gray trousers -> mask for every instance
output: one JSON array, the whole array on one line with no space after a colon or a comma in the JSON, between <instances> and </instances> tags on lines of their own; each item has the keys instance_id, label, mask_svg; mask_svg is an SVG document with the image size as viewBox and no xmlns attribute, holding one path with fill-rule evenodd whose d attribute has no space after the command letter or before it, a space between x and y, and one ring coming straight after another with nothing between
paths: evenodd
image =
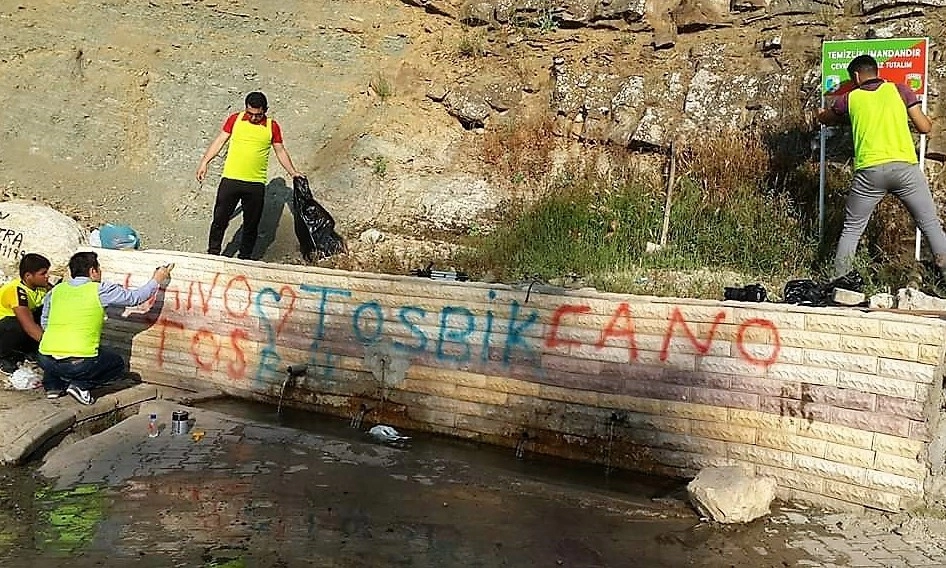
<instances>
[{"instance_id":1,"label":"gray trousers","mask_svg":"<svg viewBox=\"0 0 946 568\"><path fill-rule=\"evenodd\" d=\"M876 206L888 192L897 197L904 205L927 240L939 267L946 268L946 236L939 220L926 177L918 165L901 162L892 162L855 171L853 181L845 206L845 218L835 257L835 276L840 277L850 272L859 241Z\"/></svg>"}]
</instances>

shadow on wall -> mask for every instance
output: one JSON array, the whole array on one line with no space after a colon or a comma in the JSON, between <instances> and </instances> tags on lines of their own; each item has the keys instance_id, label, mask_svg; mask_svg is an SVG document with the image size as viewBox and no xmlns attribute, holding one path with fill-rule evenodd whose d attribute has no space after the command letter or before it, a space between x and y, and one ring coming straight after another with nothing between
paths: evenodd
<instances>
[{"instance_id":1,"label":"shadow on wall","mask_svg":"<svg viewBox=\"0 0 946 568\"><path fill-rule=\"evenodd\" d=\"M254 251L251 258L255 260L261 259L275 240L280 219L285 208L291 203L292 195L292 189L286 184L286 180L280 176L267 183L262 215L258 231L258 237ZM223 256L234 257L238 251L239 245L243 230L242 223L222 252ZM242 205L234 213L231 221L238 215L242 216Z\"/></svg>"},{"instance_id":2,"label":"shadow on wall","mask_svg":"<svg viewBox=\"0 0 946 568\"><path fill-rule=\"evenodd\" d=\"M158 321L164 309L166 292L162 286L157 292L153 298L138 306L126 308L111 307L107 309L107 319L113 322L121 321L121 341L115 341L116 333L107 333L110 340L105 347L119 354L124 362L125 373L124 378L109 384L97 391L99 396L104 394L118 391L144 381L140 373L130 371L129 366L131 358L134 338L140 333L154 326ZM116 325L106 321L105 325L114 327Z\"/></svg>"}]
</instances>

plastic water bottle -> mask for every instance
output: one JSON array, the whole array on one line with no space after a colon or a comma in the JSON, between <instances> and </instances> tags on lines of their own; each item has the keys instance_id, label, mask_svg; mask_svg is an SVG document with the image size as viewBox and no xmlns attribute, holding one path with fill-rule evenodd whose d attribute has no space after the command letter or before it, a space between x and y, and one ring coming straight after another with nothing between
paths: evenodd
<instances>
[{"instance_id":1,"label":"plastic water bottle","mask_svg":"<svg viewBox=\"0 0 946 568\"><path fill-rule=\"evenodd\" d=\"M149 415L148 432L148 436L151 438L157 437L159 433L157 422L157 415L153 413Z\"/></svg>"}]
</instances>

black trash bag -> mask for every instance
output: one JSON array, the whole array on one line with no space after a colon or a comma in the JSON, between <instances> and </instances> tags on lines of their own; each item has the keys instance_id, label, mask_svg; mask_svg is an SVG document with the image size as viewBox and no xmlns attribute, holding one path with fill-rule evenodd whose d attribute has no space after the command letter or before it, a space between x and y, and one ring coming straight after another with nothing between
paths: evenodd
<instances>
[{"instance_id":1,"label":"black trash bag","mask_svg":"<svg viewBox=\"0 0 946 568\"><path fill-rule=\"evenodd\" d=\"M330 213L320 204L315 200L311 192L307 178L301 176L293 178L293 198L294 230L300 245L300 252L307 261L312 260L314 253L318 252L318 258L323 258L337 254L345 249L344 243L340 236L334 232L335 222Z\"/></svg>"},{"instance_id":2,"label":"black trash bag","mask_svg":"<svg viewBox=\"0 0 946 568\"><path fill-rule=\"evenodd\" d=\"M786 282L783 292L783 299L784 303L814 306L824 306L828 305L832 297L833 288L829 286L825 286L809 279L797 279Z\"/></svg>"},{"instance_id":3,"label":"black trash bag","mask_svg":"<svg viewBox=\"0 0 946 568\"><path fill-rule=\"evenodd\" d=\"M726 287L724 291L724 296L725 300L731 300L749 302L764 302L767 298L767 292L761 284L750 284L740 288L730 287Z\"/></svg>"},{"instance_id":4,"label":"black trash bag","mask_svg":"<svg viewBox=\"0 0 946 568\"><path fill-rule=\"evenodd\" d=\"M830 282L829 285L833 293L834 289L838 288L855 292L863 292L865 284L863 277L856 271L853 270L848 273Z\"/></svg>"}]
</instances>

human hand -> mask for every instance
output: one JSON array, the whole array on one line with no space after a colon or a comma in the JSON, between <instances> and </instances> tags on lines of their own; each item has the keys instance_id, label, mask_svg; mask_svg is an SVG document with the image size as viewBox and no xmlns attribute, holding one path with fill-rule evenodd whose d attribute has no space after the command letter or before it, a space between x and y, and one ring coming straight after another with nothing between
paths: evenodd
<instances>
[{"instance_id":1,"label":"human hand","mask_svg":"<svg viewBox=\"0 0 946 568\"><path fill-rule=\"evenodd\" d=\"M293 172L290 172L290 175L293 179L299 177L305 178L307 176L302 172L294 170Z\"/></svg>"},{"instance_id":2,"label":"human hand","mask_svg":"<svg viewBox=\"0 0 946 568\"><path fill-rule=\"evenodd\" d=\"M152 278L162 286L166 286L170 282L171 276L171 272L174 267L173 263L167 265L156 268Z\"/></svg>"},{"instance_id":3,"label":"human hand","mask_svg":"<svg viewBox=\"0 0 946 568\"><path fill-rule=\"evenodd\" d=\"M207 164L201 163L198 168L196 172L196 178L198 182L202 182L206 176L208 168Z\"/></svg>"}]
</instances>

